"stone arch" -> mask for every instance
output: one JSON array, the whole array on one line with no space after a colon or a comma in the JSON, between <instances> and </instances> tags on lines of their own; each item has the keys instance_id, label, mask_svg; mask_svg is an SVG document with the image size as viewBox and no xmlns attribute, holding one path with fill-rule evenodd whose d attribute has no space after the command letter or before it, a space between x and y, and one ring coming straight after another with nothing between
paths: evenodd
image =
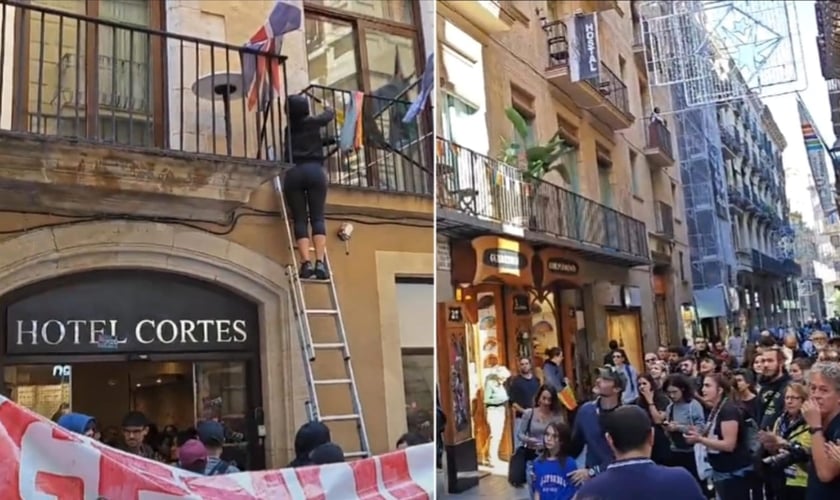
<instances>
[{"instance_id":1,"label":"stone arch","mask_svg":"<svg viewBox=\"0 0 840 500\"><path fill-rule=\"evenodd\" d=\"M266 416L266 458L269 466L281 466L293 456L293 438L298 425L304 420L303 403L306 398L306 384L300 375L303 371L300 347L293 322L288 279L282 266L269 258L230 240L200 230L169 224L134 221L101 221L38 229L0 242L0 296L30 284L70 274L92 270L127 268L165 271L218 283L254 301L258 305L263 409Z\"/></svg>"}]
</instances>

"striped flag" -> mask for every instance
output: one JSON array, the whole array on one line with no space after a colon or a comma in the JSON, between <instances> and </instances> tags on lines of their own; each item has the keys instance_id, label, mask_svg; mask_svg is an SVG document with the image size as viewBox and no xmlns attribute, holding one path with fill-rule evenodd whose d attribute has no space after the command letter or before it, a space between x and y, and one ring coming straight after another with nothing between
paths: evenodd
<instances>
[{"instance_id":1,"label":"striped flag","mask_svg":"<svg viewBox=\"0 0 840 500\"><path fill-rule=\"evenodd\" d=\"M252 110L259 104L261 109L267 105L271 98L279 97L282 92L282 67L278 58L269 56L262 56L251 53L242 53L242 60L243 79L246 87L246 99L248 110ZM300 28L302 23L301 11L297 6L278 0L265 22L243 47L279 57L282 47L283 35L296 30Z\"/></svg>"},{"instance_id":2,"label":"striped flag","mask_svg":"<svg viewBox=\"0 0 840 500\"><path fill-rule=\"evenodd\" d=\"M402 121L405 124L409 123L415 119L425 106L434 87L434 54L430 54L427 59L424 75L422 76L421 87L418 97L411 105Z\"/></svg>"}]
</instances>

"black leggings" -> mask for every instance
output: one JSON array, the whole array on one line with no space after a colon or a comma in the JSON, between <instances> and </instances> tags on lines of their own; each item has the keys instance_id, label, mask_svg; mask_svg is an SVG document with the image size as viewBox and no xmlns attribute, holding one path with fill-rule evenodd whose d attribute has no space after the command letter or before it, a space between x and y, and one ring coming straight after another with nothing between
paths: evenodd
<instances>
[{"instance_id":1,"label":"black leggings","mask_svg":"<svg viewBox=\"0 0 840 500\"><path fill-rule=\"evenodd\" d=\"M286 173L283 188L284 196L289 207L294 225L295 240L309 238L308 226L311 225L313 235L326 235L325 208L328 181L323 166L318 163L302 163L293 167Z\"/></svg>"}]
</instances>

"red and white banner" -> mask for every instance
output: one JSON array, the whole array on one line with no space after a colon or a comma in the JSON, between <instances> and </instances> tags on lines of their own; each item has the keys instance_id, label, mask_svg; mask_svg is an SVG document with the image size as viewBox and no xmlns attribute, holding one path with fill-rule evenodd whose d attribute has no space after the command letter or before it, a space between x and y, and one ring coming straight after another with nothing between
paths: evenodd
<instances>
[{"instance_id":1,"label":"red and white banner","mask_svg":"<svg viewBox=\"0 0 840 500\"><path fill-rule=\"evenodd\" d=\"M72 433L0 396L0 490L3 500L159 500L186 499L229 500L283 499L344 500L364 499L379 500L402 499L431 500L435 484L435 467L434 444L428 444L353 462L305 468L240 473L220 476L202 476L125 453L106 446L89 438Z\"/></svg>"}]
</instances>

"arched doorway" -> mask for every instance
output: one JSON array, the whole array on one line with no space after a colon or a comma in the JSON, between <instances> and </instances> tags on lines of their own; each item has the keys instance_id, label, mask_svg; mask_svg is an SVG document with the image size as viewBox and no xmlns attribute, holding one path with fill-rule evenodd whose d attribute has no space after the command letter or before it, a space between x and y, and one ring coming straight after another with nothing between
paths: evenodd
<instances>
[{"instance_id":1,"label":"arched doorway","mask_svg":"<svg viewBox=\"0 0 840 500\"><path fill-rule=\"evenodd\" d=\"M264 416L264 425L259 426L257 439L266 447L265 456L271 457L266 466L278 466L289 461L295 429L306 419L302 408L297 408L294 402L302 400L306 393L305 380L301 377L300 350L293 328L287 293L287 283L282 267L266 257L230 241L201 231L154 223L107 221L38 230L0 243L0 297L14 297L16 292L56 278L78 276L98 270L142 270L180 276L187 281L210 281L216 285L212 288L231 293L253 305L256 312L256 321L254 346L259 353L251 373L257 373L260 384L258 391L263 404L262 411L254 414ZM76 354L89 357L97 355L88 352ZM162 358L163 352L149 353Z\"/></svg>"}]
</instances>

